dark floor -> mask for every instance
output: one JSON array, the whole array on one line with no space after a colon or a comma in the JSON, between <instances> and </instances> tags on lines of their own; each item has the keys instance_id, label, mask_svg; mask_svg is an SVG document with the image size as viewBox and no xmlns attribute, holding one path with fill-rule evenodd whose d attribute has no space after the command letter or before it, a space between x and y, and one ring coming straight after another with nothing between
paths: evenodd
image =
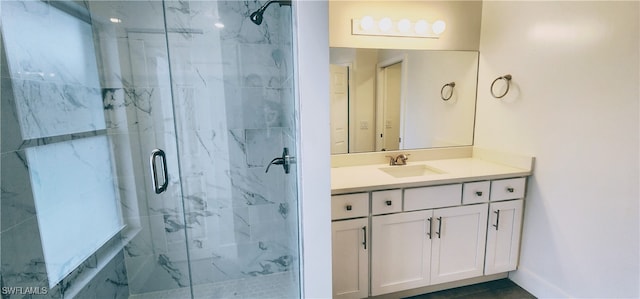
<instances>
[{"instance_id":1,"label":"dark floor","mask_svg":"<svg viewBox=\"0 0 640 299\"><path fill-rule=\"evenodd\" d=\"M533 299L537 298L520 287L510 280L505 278L504 279L462 287L441 291L416 296L407 298L408 299L459 299L463 298L484 299Z\"/></svg>"}]
</instances>

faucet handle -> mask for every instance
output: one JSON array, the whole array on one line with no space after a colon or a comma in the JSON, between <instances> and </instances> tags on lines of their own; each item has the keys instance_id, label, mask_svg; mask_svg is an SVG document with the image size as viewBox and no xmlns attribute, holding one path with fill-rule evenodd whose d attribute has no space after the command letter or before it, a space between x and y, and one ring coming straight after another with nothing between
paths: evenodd
<instances>
[{"instance_id":1,"label":"faucet handle","mask_svg":"<svg viewBox=\"0 0 640 299\"><path fill-rule=\"evenodd\" d=\"M395 158L392 156L386 155L385 157L389 158L389 164L390 166L395 165L396 165L396 158Z\"/></svg>"},{"instance_id":2,"label":"faucet handle","mask_svg":"<svg viewBox=\"0 0 640 299\"><path fill-rule=\"evenodd\" d=\"M407 157L411 154L401 154L396 157L396 165L406 165L406 161L410 158ZM399 160L401 161L398 161Z\"/></svg>"}]
</instances>

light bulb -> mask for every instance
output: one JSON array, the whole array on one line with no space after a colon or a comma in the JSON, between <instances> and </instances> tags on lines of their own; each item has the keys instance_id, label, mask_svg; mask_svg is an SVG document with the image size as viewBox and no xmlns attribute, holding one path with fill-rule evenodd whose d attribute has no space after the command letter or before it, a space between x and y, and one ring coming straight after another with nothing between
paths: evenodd
<instances>
[{"instance_id":1,"label":"light bulb","mask_svg":"<svg viewBox=\"0 0 640 299\"><path fill-rule=\"evenodd\" d=\"M414 26L414 29L417 34L424 35L427 33L429 25L425 20L420 20L416 22Z\"/></svg>"},{"instance_id":2,"label":"light bulb","mask_svg":"<svg viewBox=\"0 0 640 299\"><path fill-rule=\"evenodd\" d=\"M386 17L380 20L378 25L380 30L383 32L389 32L392 28L392 22L390 18Z\"/></svg>"},{"instance_id":3,"label":"light bulb","mask_svg":"<svg viewBox=\"0 0 640 299\"><path fill-rule=\"evenodd\" d=\"M435 22L434 23L432 29L434 33L438 35L444 32L446 27L445 21L439 20Z\"/></svg>"},{"instance_id":4,"label":"light bulb","mask_svg":"<svg viewBox=\"0 0 640 299\"><path fill-rule=\"evenodd\" d=\"M370 16L364 16L360 21L360 26L363 30L368 31L374 28L374 21L372 17Z\"/></svg>"},{"instance_id":5,"label":"light bulb","mask_svg":"<svg viewBox=\"0 0 640 299\"><path fill-rule=\"evenodd\" d=\"M397 26L399 31L403 33L407 33L410 30L411 26L410 21L407 19L403 19L399 21Z\"/></svg>"},{"instance_id":6,"label":"light bulb","mask_svg":"<svg viewBox=\"0 0 640 299\"><path fill-rule=\"evenodd\" d=\"M224 24L220 22L216 22L215 24L214 22L214 26L217 28L221 28L220 29L225 27L225 26Z\"/></svg>"}]
</instances>

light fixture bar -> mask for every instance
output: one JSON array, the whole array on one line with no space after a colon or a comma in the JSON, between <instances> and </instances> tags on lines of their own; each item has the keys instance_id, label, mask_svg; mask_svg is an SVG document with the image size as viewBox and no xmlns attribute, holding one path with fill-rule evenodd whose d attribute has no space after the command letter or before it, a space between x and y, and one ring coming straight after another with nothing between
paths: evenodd
<instances>
[{"instance_id":1,"label":"light fixture bar","mask_svg":"<svg viewBox=\"0 0 640 299\"><path fill-rule=\"evenodd\" d=\"M446 26L444 21L439 20L431 24L424 20L411 21L407 19L395 20L386 17L376 20L369 16L365 16L360 19L352 19L352 35L384 36L406 37L429 38L439 38L444 31Z\"/></svg>"}]
</instances>

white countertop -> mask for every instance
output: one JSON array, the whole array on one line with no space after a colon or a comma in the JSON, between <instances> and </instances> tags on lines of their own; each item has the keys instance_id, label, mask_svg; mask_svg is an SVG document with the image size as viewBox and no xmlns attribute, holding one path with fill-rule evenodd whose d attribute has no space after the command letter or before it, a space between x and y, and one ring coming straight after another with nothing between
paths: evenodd
<instances>
[{"instance_id":1,"label":"white countertop","mask_svg":"<svg viewBox=\"0 0 640 299\"><path fill-rule=\"evenodd\" d=\"M483 159L470 157L462 158L407 162L407 166L418 165L422 164L441 171L445 173L397 178L379 169L391 167L387 164L375 164L354 166L336 167L331 169L331 194L338 194L378 190L446 184L463 182L527 176L532 174L531 169L520 168L492 162ZM407 167L405 166L392 166L396 167Z\"/></svg>"}]
</instances>

